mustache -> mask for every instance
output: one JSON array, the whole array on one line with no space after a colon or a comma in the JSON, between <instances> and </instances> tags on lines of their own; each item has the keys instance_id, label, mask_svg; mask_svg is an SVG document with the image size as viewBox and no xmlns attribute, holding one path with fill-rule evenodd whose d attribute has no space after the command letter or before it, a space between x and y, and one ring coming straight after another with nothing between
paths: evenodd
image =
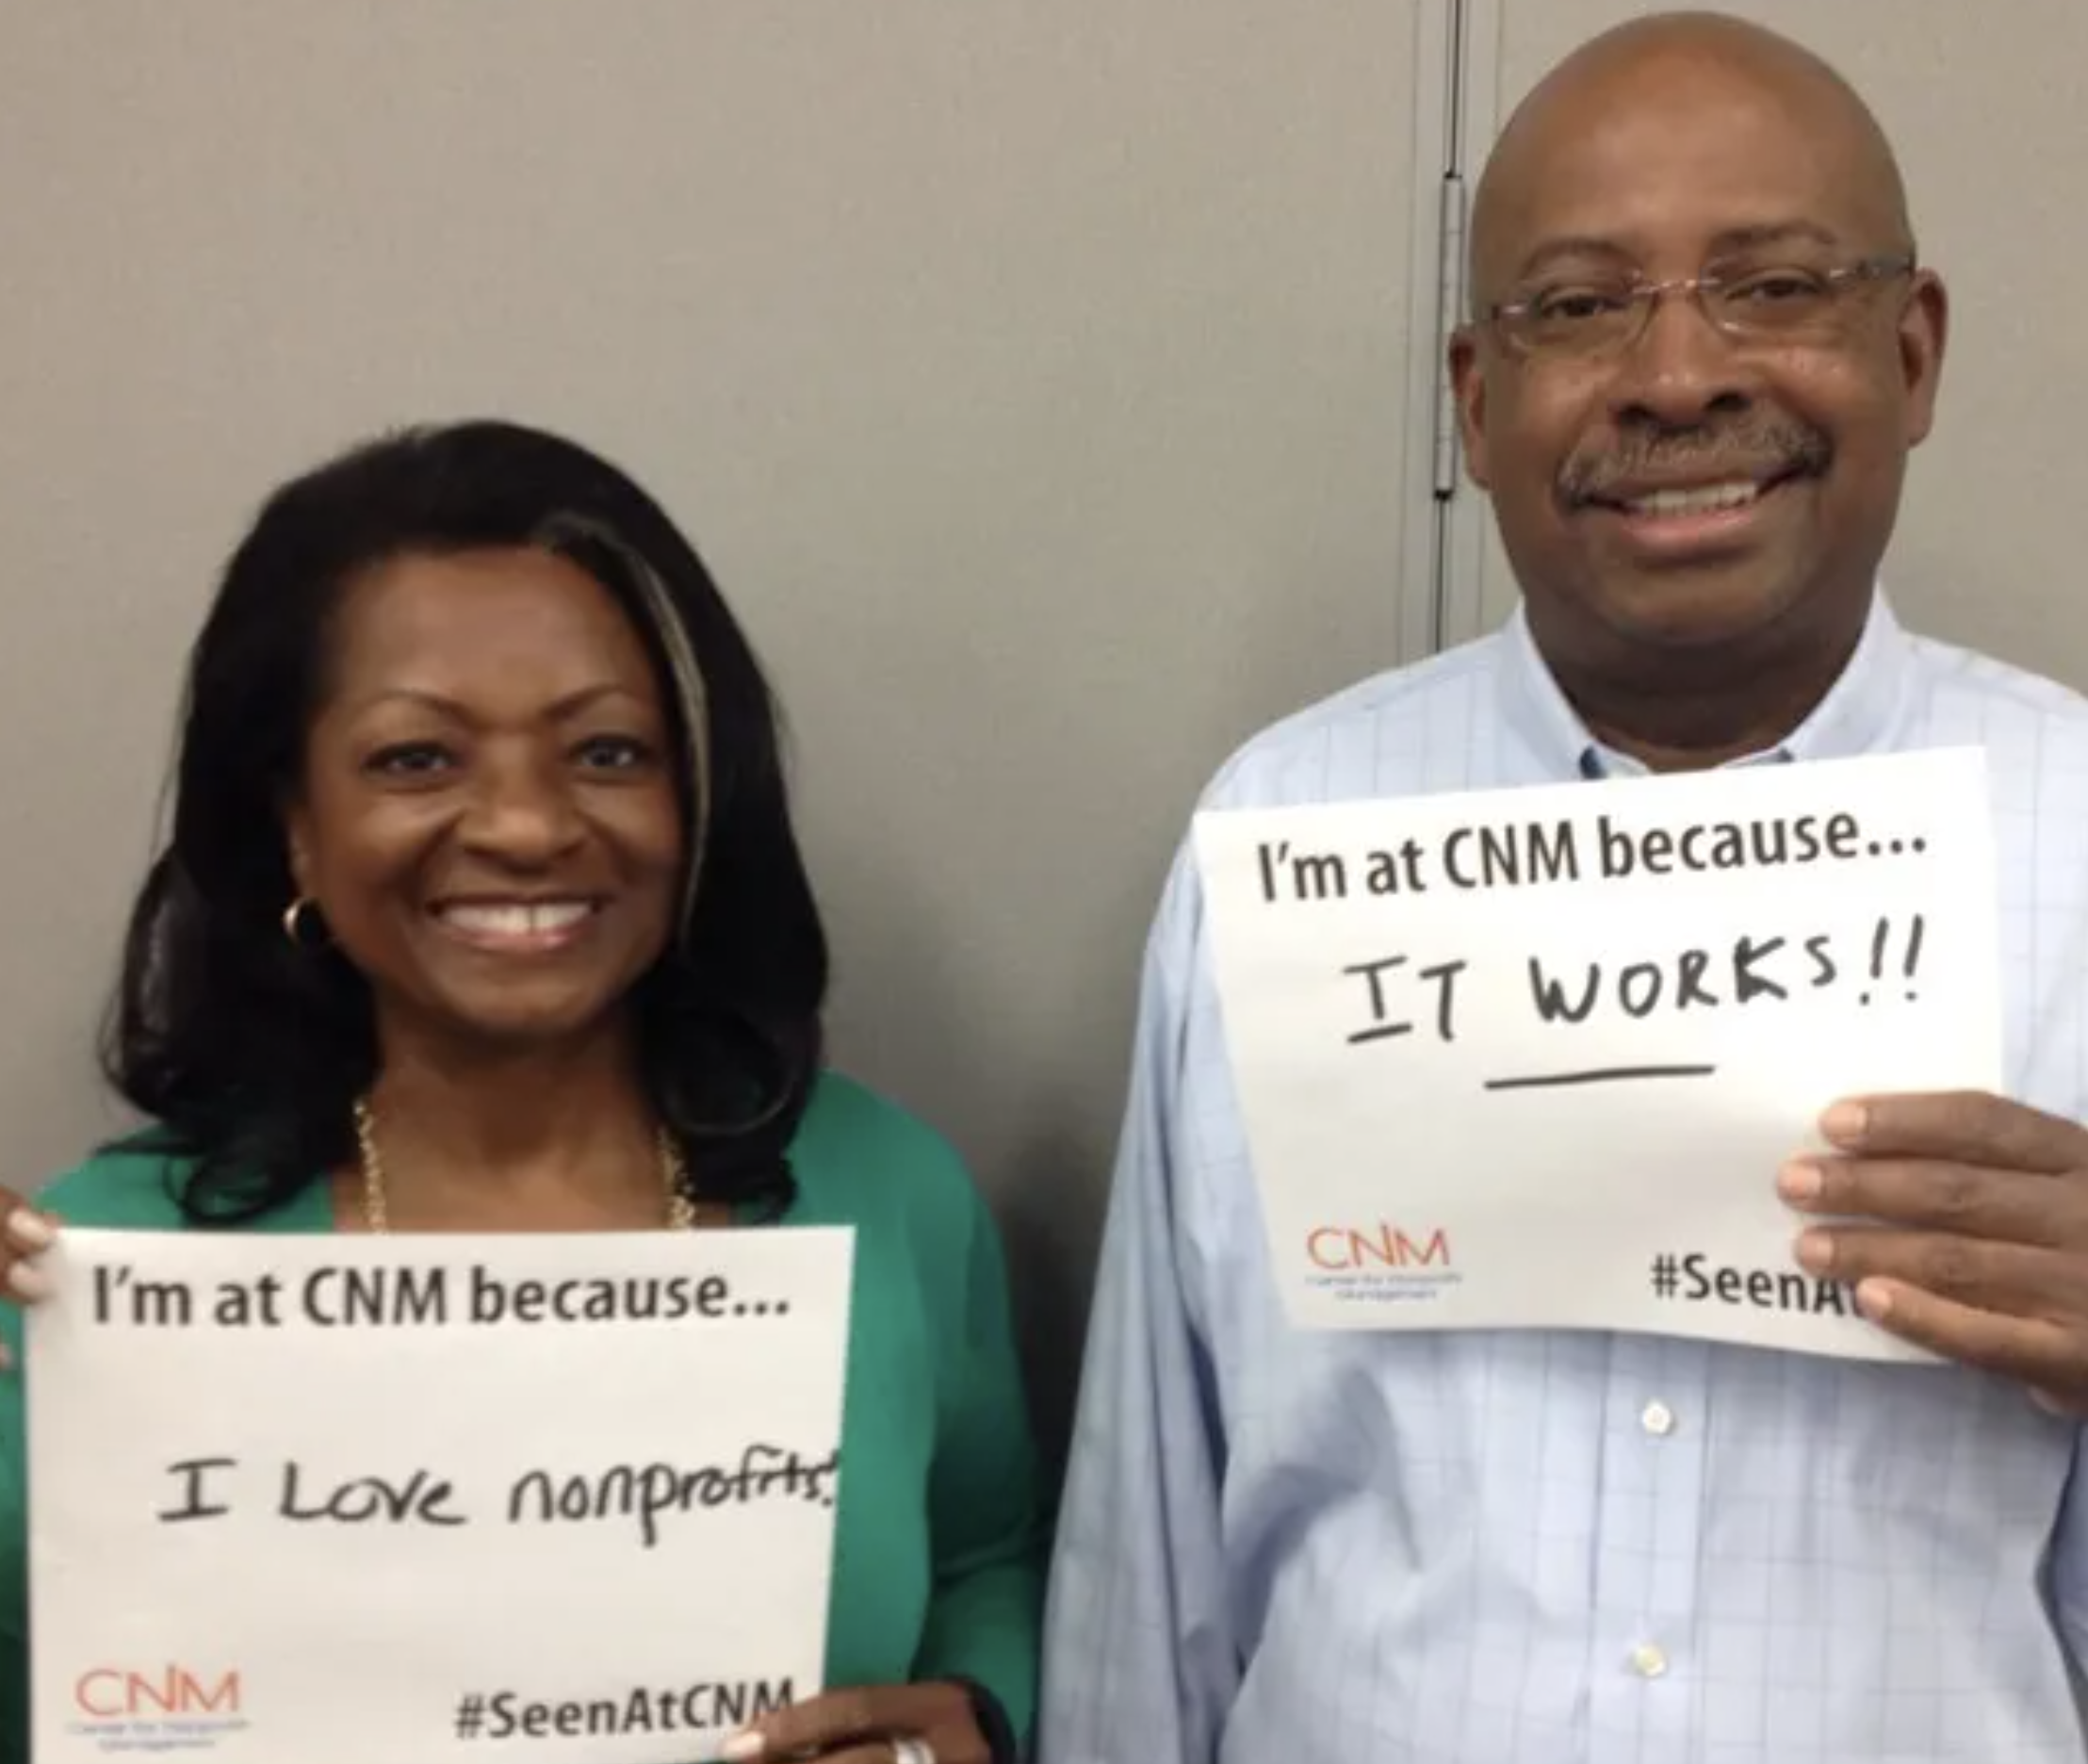
<instances>
[{"instance_id":1,"label":"mustache","mask_svg":"<svg viewBox=\"0 0 2088 1764\"><path fill-rule=\"evenodd\" d=\"M1750 478L1760 482L1823 472L1833 458L1833 444L1823 431L1796 417L1773 414L1684 429L1641 429L1627 433L1621 442L1612 437L1585 443L1569 455L1558 475L1558 488L1571 507L1604 500L1621 487L1654 480L1676 478Z\"/></svg>"}]
</instances>

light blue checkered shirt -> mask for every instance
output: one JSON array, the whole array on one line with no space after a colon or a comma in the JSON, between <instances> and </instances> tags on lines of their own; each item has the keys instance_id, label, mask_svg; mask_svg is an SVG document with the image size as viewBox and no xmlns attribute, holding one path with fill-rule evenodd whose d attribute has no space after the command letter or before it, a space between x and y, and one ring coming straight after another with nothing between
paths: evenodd
<instances>
[{"instance_id":1,"label":"light blue checkered shirt","mask_svg":"<svg viewBox=\"0 0 2088 1764\"><path fill-rule=\"evenodd\" d=\"M2080 1436L2007 1382L1952 1367L1868 1364L1629 1335L1307 1333L1289 1327L1273 1286L1204 945L1197 875L1179 858L1149 948L1131 1099L1107 1229L1049 1620L1041 1764L2012 1764L2087 1756L2071 1680L2088 1637L2088 1496L2071 1494ZM1980 742L1989 751L2000 859L2010 1087L2016 1097L2080 1119L2088 1107L2088 703L2046 681L1902 631L1881 596L1845 678L1776 757L1803 760ZM1255 739L1219 775L1210 806L1272 805L1554 782L1622 763L1594 750L1516 619L1501 633L1346 692Z\"/></svg>"}]
</instances>

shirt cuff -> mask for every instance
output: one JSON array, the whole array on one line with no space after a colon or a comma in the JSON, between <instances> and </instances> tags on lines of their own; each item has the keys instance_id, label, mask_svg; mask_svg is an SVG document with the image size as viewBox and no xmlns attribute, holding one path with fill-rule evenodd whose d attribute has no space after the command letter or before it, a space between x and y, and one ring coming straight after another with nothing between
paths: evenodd
<instances>
[{"instance_id":1,"label":"shirt cuff","mask_svg":"<svg viewBox=\"0 0 2088 1764\"><path fill-rule=\"evenodd\" d=\"M979 1681L962 1676L952 1676L946 1680L964 1691L971 1703L976 1723L987 1744L991 1764L1021 1764L1021 1749L1007 1713L997 1697Z\"/></svg>"}]
</instances>

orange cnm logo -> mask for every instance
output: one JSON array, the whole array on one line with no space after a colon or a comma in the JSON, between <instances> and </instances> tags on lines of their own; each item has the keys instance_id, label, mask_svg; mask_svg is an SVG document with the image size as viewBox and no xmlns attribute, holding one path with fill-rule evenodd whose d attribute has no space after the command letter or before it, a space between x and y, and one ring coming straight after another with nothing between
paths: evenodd
<instances>
[{"instance_id":1,"label":"orange cnm logo","mask_svg":"<svg viewBox=\"0 0 2088 1764\"><path fill-rule=\"evenodd\" d=\"M1306 1254L1316 1267L1332 1271L1362 1271L1373 1268L1449 1267L1452 1260L1447 1232L1438 1227L1418 1241L1404 1229L1382 1222L1373 1228L1321 1226L1307 1233Z\"/></svg>"},{"instance_id":2,"label":"orange cnm logo","mask_svg":"<svg viewBox=\"0 0 2088 1764\"><path fill-rule=\"evenodd\" d=\"M83 1673L74 1685L74 1703L81 1712L95 1719L113 1720L168 1715L238 1714L240 1707L240 1681L237 1671L222 1674L213 1682L171 1664L155 1673L103 1667Z\"/></svg>"}]
</instances>

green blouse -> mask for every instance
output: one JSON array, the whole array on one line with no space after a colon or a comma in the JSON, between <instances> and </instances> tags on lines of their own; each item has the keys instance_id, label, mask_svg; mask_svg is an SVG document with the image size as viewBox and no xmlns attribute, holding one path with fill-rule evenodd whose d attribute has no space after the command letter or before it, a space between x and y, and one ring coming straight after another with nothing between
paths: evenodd
<instances>
[{"instance_id":1,"label":"green blouse","mask_svg":"<svg viewBox=\"0 0 2088 1764\"><path fill-rule=\"evenodd\" d=\"M1046 1534L1044 1499L1012 1337L1002 1256L991 1218L954 1152L921 1122L851 1081L830 1073L821 1081L791 1152L799 1192L784 1224L855 1226L856 1249L826 1661L830 1688L968 1676L997 1694L1019 1733L1030 1726L1035 1697ZM0 1764L27 1764L26 1478L21 1379L0 1373ZM44 1189L40 1201L81 1227L139 1230L188 1229L167 1192L165 1160L115 1149L95 1157ZM248 1230L311 1233L332 1229L324 1184L317 1183ZM0 1303L0 1336L20 1359L20 1313Z\"/></svg>"}]
</instances>

